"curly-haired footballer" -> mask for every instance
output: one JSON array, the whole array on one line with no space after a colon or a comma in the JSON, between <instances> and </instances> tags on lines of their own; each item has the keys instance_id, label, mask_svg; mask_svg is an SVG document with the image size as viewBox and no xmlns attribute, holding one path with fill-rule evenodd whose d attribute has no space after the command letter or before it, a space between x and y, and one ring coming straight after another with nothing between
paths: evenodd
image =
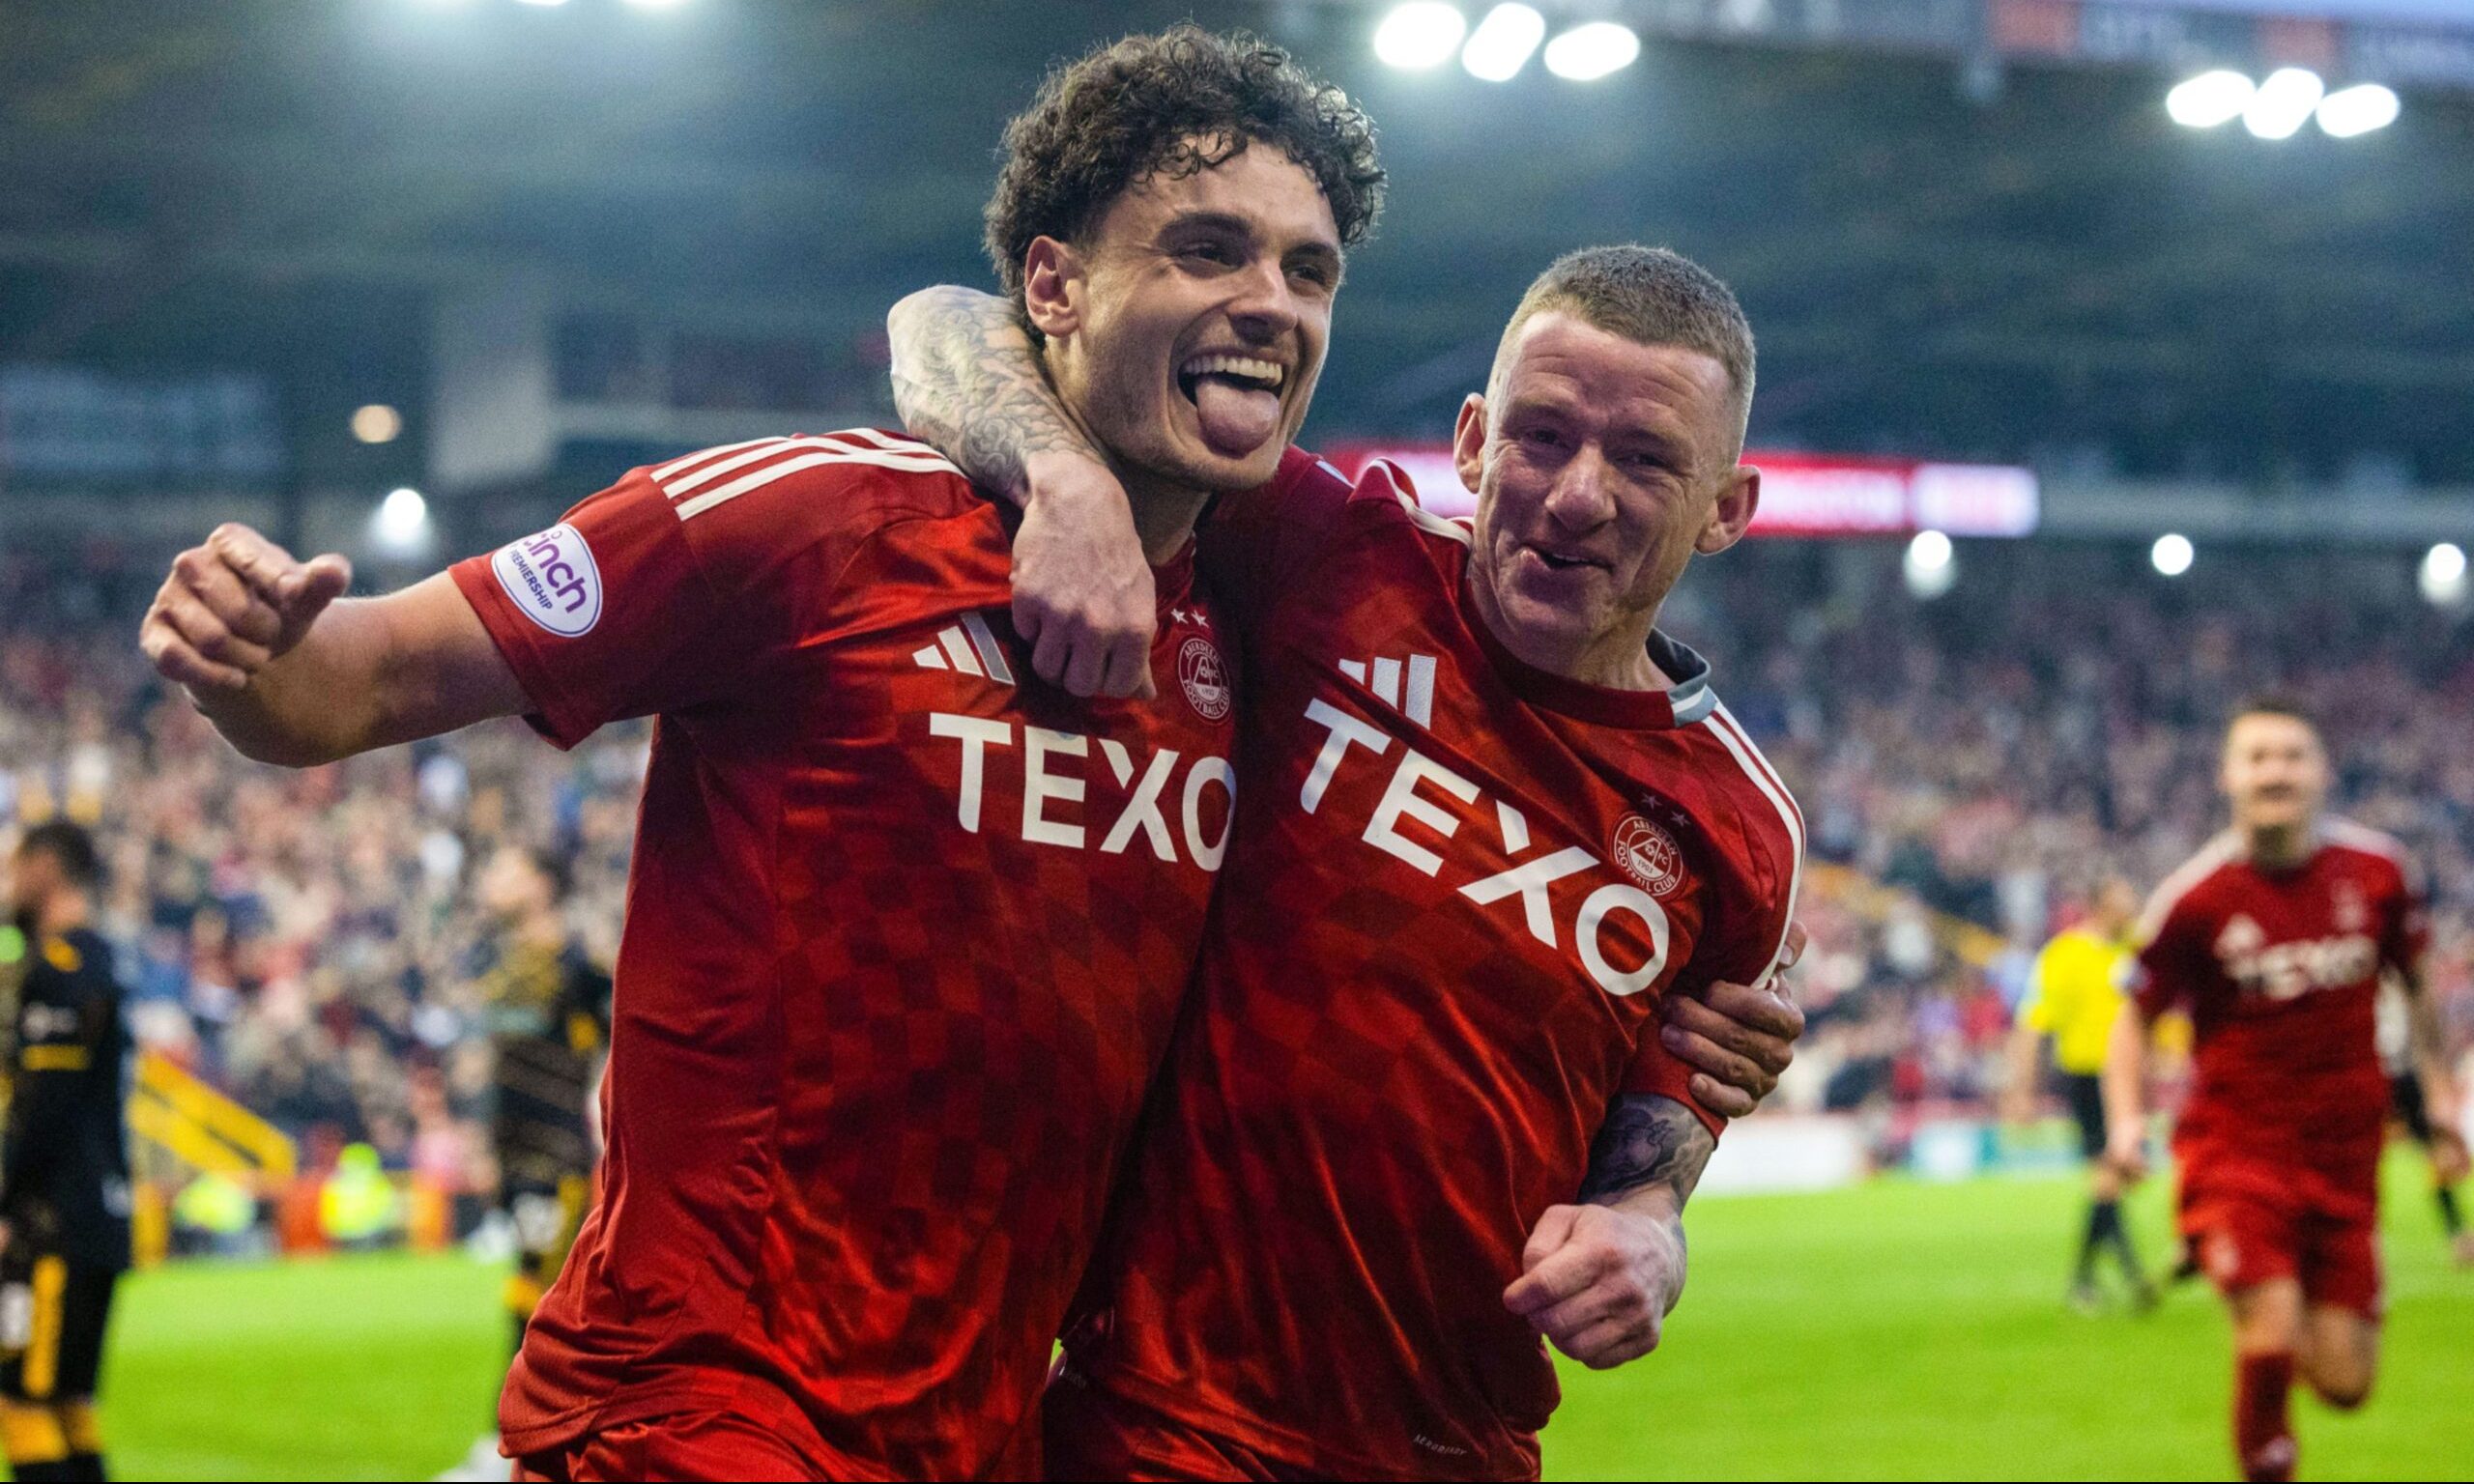
<instances>
[{"instance_id":1,"label":"curly-haired footballer","mask_svg":"<svg viewBox=\"0 0 2474 1484\"><path fill-rule=\"evenodd\" d=\"M1231 716L1217 605L1193 583L1189 531L1210 497L1270 480L1308 405L1345 250L1372 222L1380 182L1366 119L1270 47L1185 29L1118 43L1058 73L1021 123L994 215L1025 234L1019 269L1064 401L1128 475L1159 594L1158 669L1194 680L1155 704L1085 699L1041 685L1006 619L1012 562L1008 517L926 443L869 430L755 441L637 470L548 529L388 598L339 604L340 558L301 564L235 527L182 557L145 627L147 648L245 752L305 763L512 713L567 746L617 716L659 714L615 988L599 1190L563 1270L533 1315L502 1402L502 1434L523 1478L1025 1477L1040 1469L1037 1404L1062 1317L1093 1246L1106 1194L1186 987L1232 816ZM1216 385L1190 400L1178 375L1198 355L1277 355L1277 389ZM1212 268L1232 253L1267 267L1238 276ZM1027 188L1080 172L1075 192Z\"/></svg>"}]
</instances>

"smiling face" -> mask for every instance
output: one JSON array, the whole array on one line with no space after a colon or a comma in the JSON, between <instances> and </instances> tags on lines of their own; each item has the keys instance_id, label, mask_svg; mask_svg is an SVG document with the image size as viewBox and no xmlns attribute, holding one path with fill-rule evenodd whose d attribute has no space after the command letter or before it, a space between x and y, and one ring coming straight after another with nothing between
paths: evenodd
<instances>
[{"instance_id":1,"label":"smiling face","mask_svg":"<svg viewBox=\"0 0 2474 1484\"><path fill-rule=\"evenodd\" d=\"M1759 472L1739 463L1742 418L1726 369L1712 355L1674 346L1638 344L1556 308L1535 313L1506 347L1489 395L1469 397L1456 429L1455 457L1464 481L1480 496L1469 578L1472 600L1500 642L1529 664L1582 681L1638 689L1654 683L1644 648L1659 608L1693 554L1721 552L1741 536L1758 502Z\"/></svg>"},{"instance_id":2,"label":"smiling face","mask_svg":"<svg viewBox=\"0 0 2474 1484\"><path fill-rule=\"evenodd\" d=\"M1149 177L1124 191L1079 246L1040 237L1025 255L1024 311L1047 339L1047 359L1061 399L1129 480L1192 493L1236 492L1268 482L1305 417L1324 355L1341 266L1339 236L1330 205L1309 174L1279 150L1257 143L1190 175Z\"/></svg>"}]
</instances>

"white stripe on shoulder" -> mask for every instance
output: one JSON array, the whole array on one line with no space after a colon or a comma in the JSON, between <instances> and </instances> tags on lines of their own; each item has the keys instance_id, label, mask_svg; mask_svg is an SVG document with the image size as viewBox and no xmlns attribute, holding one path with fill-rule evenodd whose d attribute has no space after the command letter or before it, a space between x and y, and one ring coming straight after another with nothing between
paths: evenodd
<instances>
[{"instance_id":1,"label":"white stripe on shoulder","mask_svg":"<svg viewBox=\"0 0 2474 1484\"><path fill-rule=\"evenodd\" d=\"M2238 832L2229 829L2213 838L2190 859L2164 879L2153 892L2137 927L2135 940L2143 944L2152 942L2174 908L2198 886L2241 855L2242 844Z\"/></svg>"},{"instance_id":2,"label":"white stripe on shoulder","mask_svg":"<svg viewBox=\"0 0 2474 1484\"><path fill-rule=\"evenodd\" d=\"M689 469L705 461L743 450L785 442L781 437L766 437L703 449L683 456L653 470L650 476L656 483L672 478Z\"/></svg>"},{"instance_id":3,"label":"white stripe on shoulder","mask_svg":"<svg viewBox=\"0 0 2474 1484\"><path fill-rule=\"evenodd\" d=\"M1471 531L1456 523L1426 510L1406 493L1395 490L1395 497L1413 523L1422 530L1453 540L1464 546L1470 546L1474 543Z\"/></svg>"},{"instance_id":4,"label":"white stripe on shoulder","mask_svg":"<svg viewBox=\"0 0 2474 1484\"><path fill-rule=\"evenodd\" d=\"M931 449L894 451L876 449L847 441L846 434L771 441L765 445L749 448L673 478L654 481L675 500L722 475L803 449L838 451L854 455L880 453L917 462L924 471L938 471L953 468Z\"/></svg>"},{"instance_id":5,"label":"white stripe on shoulder","mask_svg":"<svg viewBox=\"0 0 2474 1484\"><path fill-rule=\"evenodd\" d=\"M888 434L873 428L853 428L837 431L830 436L840 439L855 441L888 451L906 452L941 457L940 451L925 441L904 434Z\"/></svg>"},{"instance_id":6,"label":"white stripe on shoulder","mask_svg":"<svg viewBox=\"0 0 2474 1484\"><path fill-rule=\"evenodd\" d=\"M2387 857L2402 867L2411 866L2410 853L2402 842L2392 835L2343 816L2327 815L2320 820L2322 837L2332 842Z\"/></svg>"},{"instance_id":7,"label":"white stripe on shoulder","mask_svg":"<svg viewBox=\"0 0 2474 1484\"><path fill-rule=\"evenodd\" d=\"M1778 814L1791 843L1792 859L1787 897L1781 911L1778 942L1761 978L1765 981L1776 972L1785 956L1799 892L1806 840L1800 813L1781 785L1776 782L1766 761L1722 707L1717 705L1696 725L1707 727L1725 748Z\"/></svg>"},{"instance_id":8,"label":"white stripe on shoulder","mask_svg":"<svg viewBox=\"0 0 2474 1484\"><path fill-rule=\"evenodd\" d=\"M829 465L858 465L923 473L944 473L962 477L960 470L940 457L930 459L879 450L862 450L819 444L824 450L766 464L727 484L676 503L674 509L682 522L753 491L807 470Z\"/></svg>"}]
</instances>

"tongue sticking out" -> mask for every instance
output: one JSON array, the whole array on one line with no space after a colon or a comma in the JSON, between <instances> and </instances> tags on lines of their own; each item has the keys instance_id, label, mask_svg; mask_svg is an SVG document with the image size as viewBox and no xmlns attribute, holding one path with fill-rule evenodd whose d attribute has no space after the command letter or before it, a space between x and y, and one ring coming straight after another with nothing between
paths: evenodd
<instances>
[{"instance_id":1,"label":"tongue sticking out","mask_svg":"<svg viewBox=\"0 0 2474 1484\"><path fill-rule=\"evenodd\" d=\"M1193 394L1204 439L1217 454L1239 458L1255 452L1274 435L1280 406L1277 392L1224 377L1207 374L1197 379Z\"/></svg>"}]
</instances>

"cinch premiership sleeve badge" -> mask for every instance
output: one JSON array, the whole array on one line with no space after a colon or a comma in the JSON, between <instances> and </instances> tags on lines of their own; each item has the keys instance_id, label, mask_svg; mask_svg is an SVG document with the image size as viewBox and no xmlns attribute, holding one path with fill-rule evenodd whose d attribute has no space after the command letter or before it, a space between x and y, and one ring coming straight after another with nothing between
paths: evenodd
<instances>
[{"instance_id":1,"label":"cinch premiership sleeve badge","mask_svg":"<svg viewBox=\"0 0 2474 1484\"><path fill-rule=\"evenodd\" d=\"M492 570L513 604L537 625L563 638L577 638L593 629L602 612L602 585L595 562L581 533L565 523L503 547L492 558Z\"/></svg>"}]
</instances>

